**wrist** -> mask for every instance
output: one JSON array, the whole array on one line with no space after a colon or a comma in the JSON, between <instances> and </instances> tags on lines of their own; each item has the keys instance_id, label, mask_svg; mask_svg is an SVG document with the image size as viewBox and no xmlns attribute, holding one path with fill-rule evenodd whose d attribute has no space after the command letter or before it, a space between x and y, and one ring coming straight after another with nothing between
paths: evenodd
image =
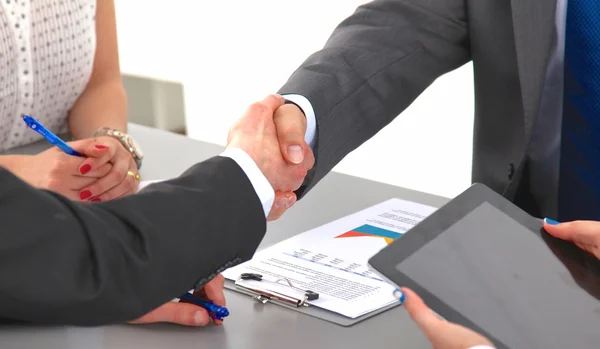
<instances>
[{"instance_id":1,"label":"wrist","mask_svg":"<svg viewBox=\"0 0 600 349\"><path fill-rule=\"evenodd\" d=\"M274 200L275 193L272 185L259 165L251 155L240 147L232 146L228 146L220 156L225 157L229 157L237 163L247 176L259 199L263 207L265 217L268 216Z\"/></svg>"},{"instance_id":2,"label":"wrist","mask_svg":"<svg viewBox=\"0 0 600 349\"><path fill-rule=\"evenodd\" d=\"M256 152L251 151L247 150L247 148L240 145L231 144L226 147L224 152L220 155L226 154L224 155L228 156L231 154L235 154L241 156L236 153L243 153L243 157L251 161L254 166L267 180L271 186L270 182L266 176L264 169L264 160L260 155L256 157ZM235 158L238 159L237 155Z\"/></svg>"},{"instance_id":3,"label":"wrist","mask_svg":"<svg viewBox=\"0 0 600 349\"><path fill-rule=\"evenodd\" d=\"M295 102L287 99L285 99L284 105L292 105L298 108L298 109L306 118L306 114L301 106Z\"/></svg>"},{"instance_id":4,"label":"wrist","mask_svg":"<svg viewBox=\"0 0 600 349\"><path fill-rule=\"evenodd\" d=\"M28 160L34 157L33 155L6 155L4 156L0 156L0 166L3 167L24 181L29 182L24 174L27 173L28 166L26 164Z\"/></svg>"},{"instance_id":5,"label":"wrist","mask_svg":"<svg viewBox=\"0 0 600 349\"><path fill-rule=\"evenodd\" d=\"M26 159L32 157L32 155L2 155L4 156L0 156L0 166L1 166L7 169L12 172L15 172L15 170L18 170Z\"/></svg>"},{"instance_id":6,"label":"wrist","mask_svg":"<svg viewBox=\"0 0 600 349\"><path fill-rule=\"evenodd\" d=\"M138 143L131 136L124 132L114 129L104 127L99 129L94 133L92 137L110 137L116 140L123 146L126 151L130 153L136 164L139 170L141 168L143 157L143 153Z\"/></svg>"}]
</instances>

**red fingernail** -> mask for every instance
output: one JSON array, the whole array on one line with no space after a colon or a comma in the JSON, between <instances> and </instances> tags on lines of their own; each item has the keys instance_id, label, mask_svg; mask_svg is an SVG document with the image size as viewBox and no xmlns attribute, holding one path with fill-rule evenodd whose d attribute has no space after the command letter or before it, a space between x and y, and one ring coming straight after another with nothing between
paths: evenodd
<instances>
[{"instance_id":1,"label":"red fingernail","mask_svg":"<svg viewBox=\"0 0 600 349\"><path fill-rule=\"evenodd\" d=\"M100 145L99 145L94 146L98 149L106 149L107 147L108 146Z\"/></svg>"},{"instance_id":2,"label":"red fingernail","mask_svg":"<svg viewBox=\"0 0 600 349\"><path fill-rule=\"evenodd\" d=\"M85 190L81 192L80 193L80 199L83 200L84 200L92 196L92 194L89 190Z\"/></svg>"},{"instance_id":3,"label":"red fingernail","mask_svg":"<svg viewBox=\"0 0 600 349\"><path fill-rule=\"evenodd\" d=\"M81 165L80 172L83 175L87 173L91 170L91 165L87 164L86 164L82 166Z\"/></svg>"},{"instance_id":4,"label":"red fingernail","mask_svg":"<svg viewBox=\"0 0 600 349\"><path fill-rule=\"evenodd\" d=\"M89 201L94 202L100 202L103 201L99 198L93 198Z\"/></svg>"}]
</instances>

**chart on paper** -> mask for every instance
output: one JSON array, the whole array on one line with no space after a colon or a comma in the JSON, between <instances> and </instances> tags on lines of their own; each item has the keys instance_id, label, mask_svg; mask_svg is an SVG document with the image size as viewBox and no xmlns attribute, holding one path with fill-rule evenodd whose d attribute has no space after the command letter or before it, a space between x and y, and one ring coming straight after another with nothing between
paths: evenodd
<instances>
[{"instance_id":1,"label":"chart on paper","mask_svg":"<svg viewBox=\"0 0 600 349\"><path fill-rule=\"evenodd\" d=\"M395 239L399 238L402 234L400 233L377 227L367 224L363 225L353 229L335 237L336 238L342 238L363 237L382 238L388 245L392 243Z\"/></svg>"},{"instance_id":2,"label":"chart on paper","mask_svg":"<svg viewBox=\"0 0 600 349\"><path fill-rule=\"evenodd\" d=\"M364 264L346 261L338 258L329 256L322 253L308 250L301 248L291 252L284 252L283 254L290 257L316 264L343 272L348 273L383 282L383 280L374 273Z\"/></svg>"},{"instance_id":3,"label":"chart on paper","mask_svg":"<svg viewBox=\"0 0 600 349\"><path fill-rule=\"evenodd\" d=\"M407 231L434 211L433 207L397 199L392 199L387 201L288 239L257 253L251 261L228 270L223 273L227 279L234 280L242 273L248 272L261 274L267 280L273 281L283 278L290 280L296 287L320 293L320 299L308 302L312 305L354 318L386 306L396 301L392 294L395 287L388 284L367 267L368 259L389 244L398 239Z\"/></svg>"}]
</instances>

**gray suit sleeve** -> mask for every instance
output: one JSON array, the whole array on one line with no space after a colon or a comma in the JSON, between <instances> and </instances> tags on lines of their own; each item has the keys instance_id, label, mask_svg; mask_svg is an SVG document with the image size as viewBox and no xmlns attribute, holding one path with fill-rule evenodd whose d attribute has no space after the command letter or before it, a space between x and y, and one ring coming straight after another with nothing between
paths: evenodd
<instances>
[{"instance_id":1,"label":"gray suit sleeve","mask_svg":"<svg viewBox=\"0 0 600 349\"><path fill-rule=\"evenodd\" d=\"M250 181L240 166L232 159L218 156L197 164L177 178L152 185L138 193L118 200L94 204L74 202L53 192L38 190L25 183L8 171L0 167L0 322L21 321L39 324L93 326L124 322L138 317L195 287L201 287L225 269L250 259L264 236L266 223L261 203Z\"/></svg>"},{"instance_id":2,"label":"gray suit sleeve","mask_svg":"<svg viewBox=\"0 0 600 349\"><path fill-rule=\"evenodd\" d=\"M419 94L439 76L464 64L470 60L467 18L465 0L375 0L360 7L336 28L322 50L311 55L293 74L280 90L279 94L299 94L308 98L314 109L317 121L316 164L298 195L303 195L329 172L344 157L378 132L413 102Z\"/></svg>"}]
</instances>

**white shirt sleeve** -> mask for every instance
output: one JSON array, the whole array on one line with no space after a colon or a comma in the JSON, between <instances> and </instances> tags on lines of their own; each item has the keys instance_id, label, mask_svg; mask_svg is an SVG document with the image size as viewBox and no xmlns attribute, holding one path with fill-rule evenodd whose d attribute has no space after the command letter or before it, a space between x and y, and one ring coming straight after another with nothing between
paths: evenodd
<instances>
[{"instance_id":1,"label":"white shirt sleeve","mask_svg":"<svg viewBox=\"0 0 600 349\"><path fill-rule=\"evenodd\" d=\"M494 349L496 348L485 345L480 345L476 346L468 348L469 349Z\"/></svg>"},{"instance_id":2,"label":"white shirt sleeve","mask_svg":"<svg viewBox=\"0 0 600 349\"><path fill-rule=\"evenodd\" d=\"M254 161L246 152L238 148L228 148L219 156L228 157L237 163L248 177L262 205L266 217L269 213L273 204L275 195L274 191L268 180L263 174Z\"/></svg>"},{"instance_id":3,"label":"white shirt sleeve","mask_svg":"<svg viewBox=\"0 0 600 349\"><path fill-rule=\"evenodd\" d=\"M316 139L316 118L314 110L309 100L305 97L301 95L293 94L287 95L281 95L286 99L295 103L302 108L305 114L307 122L307 128L305 138L306 143L310 146L314 153L315 150L314 147Z\"/></svg>"}]
</instances>

